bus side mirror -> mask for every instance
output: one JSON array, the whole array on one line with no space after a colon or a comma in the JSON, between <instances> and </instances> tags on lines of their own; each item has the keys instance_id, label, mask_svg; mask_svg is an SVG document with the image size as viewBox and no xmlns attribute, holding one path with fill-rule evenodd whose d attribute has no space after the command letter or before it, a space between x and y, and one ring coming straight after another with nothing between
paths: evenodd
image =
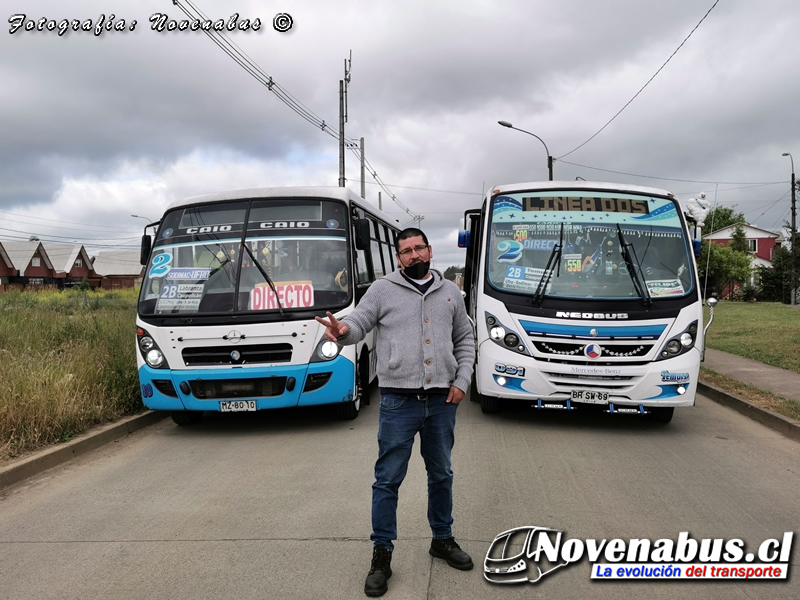
<instances>
[{"instance_id":1,"label":"bus side mirror","mask_svg":"<svg viewBox=\"0 0 800 600\"><path fill-rule=\"evenodd\" d=\"M370 221L367 219L358 219L356 222L356 226L355 245L358 250L369 250L370 232Z\"/></svg>"},{"instance_id":2,"label":"bus side mirror","mask_svg":"<svg viewBox=\"0 0 800 600\"><path fill-rule=\"evenodd\" d=\"M693 249L695 257L699 258L701 254L701 240L692 240Z\"/></svg>"},{"instance_id":3,"label":"bus side mirror","mask_svg":"<svg viewBox=\"0 0 800 600\"><path fill-rule=\"evenodd\" d=\"M144 266L147 264L151 250L151 238L148 234L144 234L142 237L140 255L140 264Z\"/></svg>"},{"instance_id":4,"label":"bus side mirror","mask_svg":"<svg viewBox=\"0 0 800 600\"><path fill-rule=\"evenodd\" d=\"M458 232L458 248L468 248L470 245L470 231L466 230L467 231L462 230Z\"/></svg>"}]
</instances>

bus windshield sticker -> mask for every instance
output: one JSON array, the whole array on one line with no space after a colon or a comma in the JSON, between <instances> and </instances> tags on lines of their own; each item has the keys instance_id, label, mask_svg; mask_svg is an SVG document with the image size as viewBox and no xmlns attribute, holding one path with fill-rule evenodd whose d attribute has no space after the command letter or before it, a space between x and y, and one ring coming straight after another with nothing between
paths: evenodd
<instances>
[{"instance_id":1,"label":"bus windshield sticker","mask_svg":"<svg viewBox=\"0 0 800 600\"><path fill-rule=\"evenodd\" d=\"M179 280L186 281L203 281L208 279L211 272L211 268L173 268L167 273L166 280L169 281Z\"/></svg>"},{"instance_id":2,"label":"bus windshield sticker","mask_svg":"<svg viewBox=\"0 0 800 600\"><path fill-rule=\"evenodd\" d=\"M504 287L510 290L515 290L531 292L536 290L539 282L545 273L545 269L517 266L508 266L505 278L503 282ZM548 282L548 289L552 286L552 282Z\"/></svg>"},{"instance_id":3,"label":"bus windshield sticker","mask_svg":"<svg viewBox=\"0 0 800 600\"><path fill-rule=\"evenodd\" d=\"M646 283L647 288L651 296L657 297L672 296L682 296L685 292L684 287L679 279L670 279L668 280L647 280Z\"/></svg>"},{"instance_id":4,"label":"bus windshield sticker","mask_svg":"<svg viewBox=\"0 0 800 600\"><path fill-rule=\"evenodd\" d=\"M314 289L311 281L276 282L275 286L281 306L286 309L293 308L308 308L314 306ZM270 310L279 308L275 295L267 283L259 283L250 291L249 310Z\"/></svg>"},{"instance_id":5,"label":"bus windshield sticker","mask_svg":"<svg viewBox=\"0 0 800 600\"><path fill-rule=\"evenodd\" d=\"M155 311L191 311L195 312L198 310L203 294L204 285L200 284L166 284L162 286L156 305Z\"/></svg>"}]
</instances>

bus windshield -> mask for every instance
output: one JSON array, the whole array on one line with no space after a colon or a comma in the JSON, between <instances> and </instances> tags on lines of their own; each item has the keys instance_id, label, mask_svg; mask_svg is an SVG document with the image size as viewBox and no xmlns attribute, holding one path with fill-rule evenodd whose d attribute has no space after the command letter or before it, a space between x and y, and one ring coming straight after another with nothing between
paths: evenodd
<instances>
[{"instance_id":1,"label":"bus windshield","mask_svg":"<svg viewBox=\"0 0 800 600\"><path fill-rule=\"evenodd\" d=\"M549 191L505 193L492 198L489 228L488 269L490 284L500 291L529 294L533 297L620 299L641 298L645 301L685 296L693 290L690 246L677 201L664 198L608 192L547 190Z\"/></svg>"},{"instance_id":2,"label":"bus windshield","mask_svg":"<svg viewBox=\"0 0 800 600\"><path fill-rule=\"evenodd\" d=\"M347 219L344 205L333 200L258 199L178 208L166 213L159 229L142 286L138 310L141 315L193 315L238 312L260 313L286 311L330 309L346 305L350 297L348 284L350 259L347 241Z\"/></svg>"}]
</instances>

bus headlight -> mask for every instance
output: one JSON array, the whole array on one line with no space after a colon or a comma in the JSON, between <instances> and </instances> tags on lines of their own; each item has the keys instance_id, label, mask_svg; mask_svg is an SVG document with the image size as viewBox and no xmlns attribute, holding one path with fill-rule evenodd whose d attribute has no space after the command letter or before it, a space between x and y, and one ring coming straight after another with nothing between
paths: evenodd
<instances>
[{"instance_id":1,"label":"bus headlight","mask_svg":"<svg viewBox=\"0 0 800 600\"><path fill-rule=\"evenodd\" d=\"M698 329L698 321L693 321L684 331L668 340L661 350L655 360L662 360L672 358L689 351L694 347L696 340L696 336Z\"/></svg>"},{"instance_id":2,"label":"bus headlight","mask_svg":"<svg viewBox=\"0 0 800 600\"><path fill-rule=\"evenodd\" d=\"M498 340L502 339L505 335L505 331L501 326L492 327L490 331L490 337L494 340Z\"/></svg>"},{"instance_id":3,"label":"bus headlight","mask_svg":"<svg viewBox=\"0 0 800 600\"><path fill-rule=\"evenodd\" d=\"M517 335L513 333L510 333L505 336L504 340L504 344L510 348L514 348L519 345L519 339Z\"/></svg>"},{"instance_id":4,"label":"bus headlight","mask_svg":"<svg viewBox=\"0 0 800 600\"><path fill-rule=\"evenodd\" d=\"M156 368L160 367L164 362L164 357L162 353L159 349L154 348L147 352L145 356L145 360L150 367Z\"/></svg>"},{"instance_id":5,"label":"bus headlight","mask_svg":"<svg viewBox=\"0 0 800 600\"><path fill-rule=\"evenodd\" d=\"M314 353L311 358L310 362L326 362L332 360L338 356L342 347L334 342L330 341L323 337L317 345Z\"/></svg>"},{"instance_id":6,"label":"bus headlight","mask_svg":"<svg viewBox=\"0 0 800 600\"><path fill-rule=\"evenodd\" d=\"M158 346L153 337L143 328L137 326L137 345L140 355L148 366L152 368L163 369L169 369L168 363L163 353Z\"/></svg>"},{"instance_id":7,"label":"bus headlight","mask_svg":"<svg viewBox=\"0 0 800 600\"><path fill-rule=\"evenodd\" d=\"M327 359L332 359L337 355L339 351L339 347L334 342L326 341L320 345L320 352L323 357Z\"/></svg>"}]
</instances>

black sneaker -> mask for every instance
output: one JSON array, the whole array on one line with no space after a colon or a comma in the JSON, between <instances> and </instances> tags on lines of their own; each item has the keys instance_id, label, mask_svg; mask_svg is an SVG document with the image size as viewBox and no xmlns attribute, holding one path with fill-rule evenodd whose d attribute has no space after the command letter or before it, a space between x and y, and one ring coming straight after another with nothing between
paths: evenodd
<instances>
[{"instance_id":1,"label":"black sneaker","mask_svg":"<svg viewBox=\"0 0 800 600\"><path fill-rule=\"evenodd\" d=\"M472 560L468 554L462 550L456 542L453 537L443 540L433 539L428 553L432 556L445 559L450 566L460 570L471 570L474 566Z\"/></svg>"},{"instance_id":2,"label":"black sneaker","mask_svg":"<svg viewBox=\"0 0 800 600\"><path fill-rule=\"evenodd\" d=\"M392 551L385 547L375 546L373 552L373 556L370 570L366 579L364 591L367 596L375 597L384 595L388 589L387 580L392 576L391 563L391 559Z\"/></svg>"}]
</instances>

